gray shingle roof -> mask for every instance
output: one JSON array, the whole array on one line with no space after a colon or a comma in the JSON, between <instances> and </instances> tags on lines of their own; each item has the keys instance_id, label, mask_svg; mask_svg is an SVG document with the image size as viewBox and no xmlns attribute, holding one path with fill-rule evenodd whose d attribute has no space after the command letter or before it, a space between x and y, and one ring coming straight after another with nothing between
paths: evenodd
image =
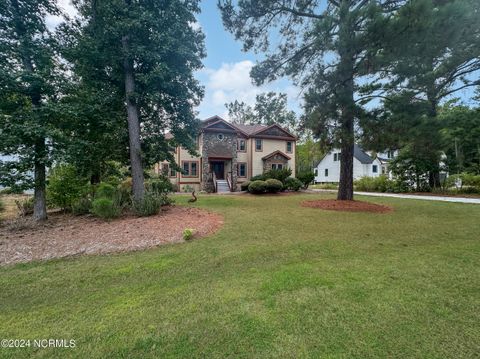
<instances>
[{"instance_id":1,"label":"gray shingle roof","mask_svg":"<svg viewBox=\"0 0 480 359\"><path fill-rule=\"evenodd\" d=\"M267 126L259 124L252 125L248 125L242 124L232 123L232 125L248 135L250 135L256 132L265 128L267 128Z\"/></svg>"},{"instance_id":2,"label":"gray shingle roof","mask_svg":"<svg viewBox=\"0 0 480 359\"><path fill-rule=\"evenodd\" d=\"M354 157L363 164L371 164L373 161L372 157L367 154L359 145L355 144L354 147Z\"/></svg>"}]
</instances>

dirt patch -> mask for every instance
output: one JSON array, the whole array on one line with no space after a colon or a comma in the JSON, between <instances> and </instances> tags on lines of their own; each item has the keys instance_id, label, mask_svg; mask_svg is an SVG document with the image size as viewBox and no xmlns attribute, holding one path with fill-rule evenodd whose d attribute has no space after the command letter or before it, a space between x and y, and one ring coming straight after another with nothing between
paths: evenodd
<instances>
[{"instance_id":1,"label":"dirt patch","mask_svg":"<svg viewBox=\"0 0 480 359\"><path fill-rule=\"evenodd\" d=\"M317 208L321 209L337 211L358 212L383 213L387 213L393 211L392 207L361 201L341 201L332 199L328 200L312 200L300 202L303 207Z\"/></svg>"},{"instance_id":2,"label":"dirt patch","mask_svg":"<svg viewBox=\"0 0 480 359\"><path fill-rule=\"evenodd\" d=\"M194 208L174 206L168 208L159 215L139 218L135 217L130 217L118 219L108 222L89 216L76 216L60 214L52 214L45 224L16 231L12 231L4 227L0 228L0 265L4 265L35 260L44 260L82 254L99 254L128 251L139 250L173 242L183 241L183 230L188 227L195 230L194 239L201 238L214 232L223 225L223 219L221 215Z\"/></svg>"}]
</instances>

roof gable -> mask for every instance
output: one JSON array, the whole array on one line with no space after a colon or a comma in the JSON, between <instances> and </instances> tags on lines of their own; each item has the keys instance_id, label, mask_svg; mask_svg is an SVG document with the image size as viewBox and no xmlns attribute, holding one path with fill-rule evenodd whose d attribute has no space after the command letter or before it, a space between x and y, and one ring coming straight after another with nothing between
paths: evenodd
<instances>
[{"instance_id":1,"label":"roof gable","mask_svg":"<svg viewBox=\"0 0 480 359\"><path fill-rule=\"evenodd\" d=\"M271 158L275 156L279 156L283 157L288 160L289 160L292 158L290 157L279 150L277 150L263 157L262 160L266 160Z\"/></svg>"},{"instance_id":2,"label":"roof gable","mask_svg":"<svg viewBox=\"0 0 480 359\"><path fill-rule=\"evenodd\" d=\"M281 139L289 138L296 141L296 137L286 130L280 126L276 124L274 124L264 128L263 128L252 134L252 136L257 137L276 138L274 137L283 138Z\"/></svg>"},{"instance_id":3,"label":"roof gable","mask_svg":"<svg viewBox=\"0 0 480 359\"><path fill-rule=\"evenodd\" d=\"M219 120L215 121L209 121L206 126L203 127L204 130L225 131L230 132L237 132L237 128L233 126L224 120L220 118Z\"/></svg>"}]
</instances>

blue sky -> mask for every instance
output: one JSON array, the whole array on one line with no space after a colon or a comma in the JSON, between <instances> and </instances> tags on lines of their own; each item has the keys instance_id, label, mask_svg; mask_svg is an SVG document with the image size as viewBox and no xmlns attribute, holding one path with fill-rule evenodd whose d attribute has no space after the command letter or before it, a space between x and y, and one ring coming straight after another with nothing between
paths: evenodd
<instances>
[{"instance_id":1,"label":"blue sky","mask_svg":"<svg viewBox=\"0 0 480 359\"><path fill-rule=\"evenodd\" d=\"M252 52L246 53L242 51L242 43L234 39L233 35L226 31L223 26L220 13L216 5L217 0L204 0L201 4L202 12L198 17L198 21L206 37L206 44L207 56L204 60L205 68L195 75L205 87L205 96L201 104L197 109L201 119L216 115L226 117L226 110L224 104L236 100L243 101L249 104L254 104L256 94L267 91L286 92L289 100L289 107L296 111L300 111L299 104L299 90L287 79L279 80L261 87L257 87L251 83L249 76L249 70L261 56Z\"/></svg>"},{"instance_id":2,"label":"blue sky","mask_svg":"<svg viewBox=\"0 0 480 359\"><path fill-rule=\"evenodd\" d=\"M258 87L252 84L249 74L251 68L261 56L252 52L246 53L242 52L242 43L234 39L233 35L226 31L223 26L220 13L216 5L218 0L201 0L201 12L198 16L198 24L202 29L206 37L206 46L207 56L204 60L204 68L195 74L197 78L205 88L205 97L197 109L200 120L214 115L218 115L228 119L225 104L236 100L243 101L250 105L254 104L256 95L262 92L271 91L287 93L289 108L301 114L301 98L300 91L287 79L283 79ZM454 93L454 97L460 97L465 103L473 105L474 101L472 100L473 88ZM56 0L66 13L72 15L76 12L72 5L70 0ZM49 17L47 21L52 28L63 20L59 17Z\"/></svg>"}]
</instances>

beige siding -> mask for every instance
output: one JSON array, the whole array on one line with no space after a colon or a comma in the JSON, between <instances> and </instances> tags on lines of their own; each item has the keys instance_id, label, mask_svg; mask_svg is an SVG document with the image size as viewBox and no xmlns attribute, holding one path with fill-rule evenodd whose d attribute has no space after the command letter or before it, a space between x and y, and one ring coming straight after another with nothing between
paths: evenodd
<instances>
[{"instance_id":1,"label":"beige siding","mask_svg":"<svg viewBox=\"0 0 480 359\"><path fill-rule=\"evenodd\" d=\"M262 139L263 143L262 149L261 153L255 150L255 139L250 139L250 140L252 151L252 176L258 175L263 173L263 162L262 158L278 150L285 154L291 158L288 162L289 169L292 169L292 176L295 176L295 141L291 141L292 143L292 153L286 153L287 140Z\"/></svg>"}]
</instances>

